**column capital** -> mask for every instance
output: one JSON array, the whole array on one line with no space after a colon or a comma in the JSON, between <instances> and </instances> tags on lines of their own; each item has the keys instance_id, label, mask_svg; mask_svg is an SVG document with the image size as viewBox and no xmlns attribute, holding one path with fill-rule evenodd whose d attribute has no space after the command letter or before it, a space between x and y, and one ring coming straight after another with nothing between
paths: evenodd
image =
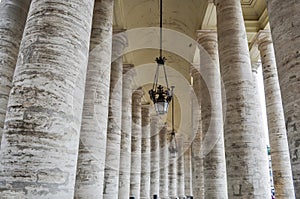
<instances>
[{"instance_id":1,"label":"column capital","mask_svg":"<svg viewBox=\"0 0 300 199\"><path fill-rule=\"evenodd\" d=\"M119 58L123 56L124 52L124 50L128 45L128 40L127 35L124 29L120 29L122 30L114 30L113 36L112 39L112 62Z\"/></svg>"},{"instance_id":2,"label":"column capital","mask_svg":"<svg viewBox=\"0 0 300 199\"><path fill-rule=\"evenodd\" d=\"M132 64L127 63L123 63L123 75L127 75L131 77L136 75L137 74L135 68L134 70L134 65Z\"/></svg>"},{"instance_id":3,"label":"column capital","mask_svg":"<svg viewBox=\"0 0 300 199\"><path fill-rule=\"evenodd\" d=\"M271 34L270 30L260 30L257 35L256 38L255 42L257 43L258 47L259 51L260 50L262 46L271 44L273 43L272 40Z\"/></svg>"},{"instance_id":4,"label":"column capital","mask_svg":"<svg viewBox=\"0 0 300 199\"><path fill-rule=\"evenodd\" d=\"M200 43L201 43L202 40L208 41L206 40L217 42L217 30L197 30L197 42Z\"/></svg>"},{"instance_id":5,"label":"column capital","mask_svg":"<svg viewBox=\"0 0 300 199\"><path fill-rule=\"evenodd\" d=\"M134 90L133 89L133 94L132 94L134 98L138 98L138 99L143 97L144 93L144 92L141 87L139 88L138 88Z\"/></svg>"},{"instance_id":6,"label":"column capital","mask_svg":"<svg viewBox=\"0 0 300 199\"><path fill-rule=\"evenodd\" d=\"M195 64L196 65L191 65L190 68L190 75L194 77L198 74L200 73L200 66Z\"/></svg>"}]
</instances>

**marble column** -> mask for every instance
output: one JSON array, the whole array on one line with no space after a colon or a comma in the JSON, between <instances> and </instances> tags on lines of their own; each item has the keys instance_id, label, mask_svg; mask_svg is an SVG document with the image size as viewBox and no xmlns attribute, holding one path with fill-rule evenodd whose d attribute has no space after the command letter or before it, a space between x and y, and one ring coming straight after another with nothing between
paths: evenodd
<instances>
[{"instance_id":1,"label":"marble column","mask_svg":"<svg viewBox=\"0 0 300 199\"><path fill-rule=\"evenodd\" d=\"M279 82L281 89L282 99L285 117L285 120L287 131L293 177L296 198L300 198L300 135L299 131L300 127L300 73L300 52L299 48L300 44L300 21L299 16L300 2L292 0L281 1L279 0L267 0L267 5L271 30L278 70Z\"/></svg>"},{"instance_id":2,"label":"marble column","mask_svg":"<svg viewBox=\"0 0 300 199\"><path fill-rule=\"evenodd\" d=\"M141 179L140 198L143 199L149 199L150 197L150 169L151 163L150 150L151 146L150 139L151 138L150 131L150 105L143 105L142 108L142 146L141 151L142 155L141 164Z\"/></svg>"},{"instance_id":3,"label":"marble column","mask_svg":"<svg viewBox=\"0 0 300 199\"><path fill-rule=\"evenodd\" d=\"M132 124L131 145L131 166L130 187L130 196L132 196L136 198L140 198L140 194L141 174L141 146L142 130L142 126L141 105L141 99L143 95L143 93L142 89L138 89L133 92L132 99Z\"/></svg>"},{"instance_id":4,"label":"marble column","mask_svg":"<svg viewBox=\"0 0 300 199\"><path fill-rule=\"evenodd\" d=\"M160 180L159 185L160 183L159 192L159 198L164 199L169 199L169 194L168 189L169 181L168 176L169 170L168 172L169 164L169 160L168 153L169 155L168 146L168 140L167 142L168 137L168 133L166 124L165 124L159 133L159 137L160 153L160 158L159 162L160 170Z\"/></svg>"},{"instance_id":5,"label":"marble column","mask_svg":"<svg viewBox=\"0 0 300 199\"><path fill-rule=\"evenodd\" d=\"M94 0L88 0L83 2L79 0L62 1L58 0L46 0L42 1L34 0L31 4L20 47L12 87L9 98L0 157L0 182L1 198L57 198L66 199L73 198L79 138L83 104L86 69L88 63L89 41L91 29Z\"/></svg>"},{"instance_id":6,"label":"marble column","mask_svg":"<svg viewBox=\"0 0 300 199\"><path fill-rule=\"evenodd\" d=\"M192 182L193 194L194 198L204 199L204 185L203 164L203 157L202 159L200 148L201 150L202 136L201 114L200 109L201 111L201 94L200 89L201 81L201 76L199 72L200 70L199 66L195 66L191 67L191 74L193 78L193 88L197 99L193 99L192 108L193 115L194 119L195 120L193 125L194 137L191 147L192 161Z\"/></svg>"},{"instance_id":7,"label":"marble column","mask_svg":"<svg viewBox=\"0 0 300 199\"><path fill-rule=\"evenodd\" d=\"M75 199L92 198L102 198L103 194L103 188L104 172L106 148L107 119L108 113L109 91L111 64L112 29L113 13L113 0L95 0L92 30L90 42L90 51L84 98L84 102L80 135L79 149L77 165L77 172L75 188Z\"/></svg>"},{"instance_id":8,"label":"marble column","mask_svg":"<svg viewBox=\"0 0 300 199\"><path fill-rule=\"evenodd\" d=\"M160 152L159 141L160 121L159 122L160 118L158 115L152 115L151 118L150 130L151 130L151 172L150 187L150 196L153 197L153 195L159 195L160 176L159 169L160 171L159 162L159 158Z\"/></svg>"},{"instance_id":9,"label":"marble column","mask_svg":"<svg viewBox=\"0 0 300 199\"><path fill-rule=\"evenodd\" d=\"M185 187L185 196L188 197L193 196L192 179L192 168L191 151L191 147L188 147L186 151L184 153L184 175L185 183L184 181Z\"/></svg>"},{"instance_id":10,"label":"marble column","mask_svg":"<svg viewBox=\"0 0 300 199\"><path fill-rule=\"evenodd\" d=\"M260 51L263 70L264 84L266 100L266 106L268 123L270 144L271 152L273 175L275 190L276 198L283 199L290 199L295 198L295 194L294 190L289 150L284 118L281 95L277 71L277 69L274 51L271 35L269 31L260 31L257 39L258 47Z\"/></svg>"},{"instance_id":11,"label":"marble column","mask_svg":"<svg viewBox=\"0 0 300 199\"><path fill-rule=\"evenodd\" d=\"M226 168L224 144L223 116L222 109L221 82L219 66L217 31L203 30L198 32L198 36L197 40L200 46L200 69L203 81L201 81L201 99L202 135L202 143L204 182L204 190L205 198L210 198L227 199L227 189Z\"/></svg>"},{"instance_id":12,"label":"marble column","mask_svg":"<svg viewBox=\"0 0 300 199\"><path fill-rule=\"evenodd\" d=\"M127 46L127 40L126 35L120 33L120 36L114 36L112 42L112 54L116 54L121 55L113 60L111 66L110 89L109 102L108 116L106 150L106 154L104 174L103 197L105 199L117 199L118 197L119 174L120 160L120 153L121 131L122 109L122 89L123 57L122 55L125 47Z\"/></svg>"},{"instance_id":13,"label":"marble column","mask_svg":"<svg viewBox=\"0 0 300 199\"><path fill-rule=\"evenodd\" d=\"M183 135L181 135L177 134L177 143L178 149L177 166L177 194L180 199L184 199L185 197L185 178L184 161L184 144Z\"/></svg>"},{"instance_id":14,"label":"marble column","mask_svg":"<svg viewBox=\"0 0 300 199\"><path fill-rule=\"evenodd\" d=\"M5 117L8 100L9 93L12 87L13 76L17 60L19 49L20 44L28 13L31 0L22 0L24 1L16 0L2 0L0 7L0 47L0 58L1 62L0 73L0 77L1 81L0 86L0 147L3 131Z\"/></svg>"},{"instance_id":15,"label":"marble column","mask_svg":"<svg viewBox=\"0 0 300 199\"><path fill-rule=\"evenodd\" d=\"M130 181L131 159L131 142L132 120L132 81L135 74L134 65L130 64L123 64L123 78L122 101L122 121L121 128L122 132L121 136L120 159L119 182L119 199L128 199L130 194Z\"/></svg>"},{"instance_id":16,"label":"marble column","mask_svg":"<svg viewBox=\"0 0 300 199\"><path fill-rule=\"evenodd\" d=\"M169 178L168 182L168 186L169 198L174 199L178 198L177 197L177 158L178 156L177 151L168 150L169 165L168 166L168 178ZM171 131L169 131L168 134L168 139L170 142L171 136ZM172 144L173 143L168 143L168 145Z\"/></svg>"},{"instance_id":17,"label":"marble column","mask_svg":"<svg viewBox=\"0 0 300 199\"><path fill-rule=\"evenodd\" d=\"M255 94L252 77L251 65L246 32L242 13L241 2L238 0L216 0L218 42L219 48L220 66L222 79L224 84L226 99L224 103L226 107L224 129L226 158L228 193L228 198L232 199L239 198L270 198L270 186L269 173L267 173L268 163L266 148L262 134L258 133L261 127L260 122L256 117L255 100Z\"/></svg>"}]
</instances>

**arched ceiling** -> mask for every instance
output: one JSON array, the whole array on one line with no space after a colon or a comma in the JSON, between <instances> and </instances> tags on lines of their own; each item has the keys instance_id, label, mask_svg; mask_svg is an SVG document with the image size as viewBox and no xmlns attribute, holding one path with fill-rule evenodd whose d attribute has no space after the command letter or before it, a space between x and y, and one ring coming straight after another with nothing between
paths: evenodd
<instances>
[{"instance_id":1,"label":"arched ceiling","mask_svg":"<svg viewBox=\"0 0 300 199\"><path fill-rule=\"evenodd\" d=\"M211 0L163 0L163 27L168 30L163 31L163 45L166 50L162 53L167 59L167 64L173 71L167 70L171 78L171 83L176 85L176 115L180 117L180 121L176 120L178 130L185 132L191 132L191 124L180 125L186 122L191 120L191 107L183 107L190 106L191 98L190 93L185 86L182 86L180 81L185 81L184 85L191 82L189 70L191 65L195 59L196 46L194 42L196 40L197 30L206 29L216 29L216 9ZM147 69L137 73L137 83L150 77L150 82L144 83L144 89L147 93L151 80L153 79L155 67L155 59L159 54L159 0L115 0L114 15L114 29L125 29L128 34L128 47L124 58L124 62L133 64L137 67L142 66L141 68L148 67ZM253 46L253 41L258 31L262 29L266 28L268 21L265 0L241 0L248 38L249 46ZM255 60L258 55L257 50L250 50ZM144 98L145 103L149 101L148 97Z\"/></svg>"}]
</instances>

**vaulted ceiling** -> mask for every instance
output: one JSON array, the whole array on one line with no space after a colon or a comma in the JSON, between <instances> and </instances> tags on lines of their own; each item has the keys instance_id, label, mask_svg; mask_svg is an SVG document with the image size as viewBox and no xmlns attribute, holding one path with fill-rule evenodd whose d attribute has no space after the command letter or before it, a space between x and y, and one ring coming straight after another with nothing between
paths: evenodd
<instances>
[{"instance_id":1,"label":"vaulted ceiling","mask_svg":"<svg viewBox=\"0 0 300 199\"><path fill-rule=\"evenodd\" d=\"M216 29L216 10L212 0L163 0L163 26L165 29L163 32L163 41L164 55L167 59L167 69L169 80L171 85L175 85L176 103L176 120L177 128L183 132L191 132L191 122L190 106L191 100L189 87L191 82L190 71L190 66L195 60L197 30L206 29ZM114 29L125 29L128 37L128 46L125 53L124 62L134 64L137 69L136 84L144 87L146 93L153 80L156 63L154 61L158 55L159 43L159 0L115 0L114 17ZM250 49L253 45L253 41L258 31L267 27L268 20L265 0L241 0ZM251 50L252 58L257 60L258 54L257 50ZM145 95L145 103L150 99Z\"/></svg>"}]
</instances>

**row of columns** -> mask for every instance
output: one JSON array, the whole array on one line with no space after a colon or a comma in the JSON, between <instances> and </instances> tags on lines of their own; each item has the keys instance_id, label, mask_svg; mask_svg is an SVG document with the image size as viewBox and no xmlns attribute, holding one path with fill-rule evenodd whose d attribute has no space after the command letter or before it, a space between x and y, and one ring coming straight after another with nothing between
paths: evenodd
<instances>
[{"instance_id":1,"label":"row of columns","mask_svg":"<svg viewBox=\"0 0 300 199\"><path fill-rule=\"evenodd\" d=\"M120 128L124 123L120 112L109 105L113 102L121 100L125 95L121 92L116 95L110 87L110 83L118 87L118 91L122 91L122 87L117 86L122 82L120 62L113 65L120 70L111 70L111 36L112 32L113 0L90 0L86 1L72 0L63 3L57 0L32 1L29 9L30 1L1 1L1 16L0 27L6 37L0 39L5 51L1 52L1 63L5 65L1 74L5 84L1 85L1 107L7 107L7 111L1 110L2 134L0 168L1 195L6 198L17 197L44 198L84 198L121 197L112 187L124 187L129 178L124 176L128 167L118 170L123 158L122 147L126 148ZM270 198L268 178L266 150L263 135L258 133L260 125L255 113L254 90L251 74L251 67L240 1L224 0L216 1L218 28L218 44L221 75L225 87L226 111L226 119L224 125L224 147L220 136L207 154L196 150L203 146L207 146L206 137L212 135L215 140L222 130L215 123L213 131L206 130L209 113L220 119L213 110L220 107L220 88L215 88L214 99L208 104L201 94L198 99L202 110L199 137L193 144L192 152L193 156L194 181L193 185L200 182L200 186L193 186L194 194L200 198L205 197L225 196L217 194L228 192L228 198L252 197L257 198ZM261 39L259 43L263 65L267 100L268 125L269 125L276 193L280 197L294 198L291 171L288 162L291 161L296 197L299 197L299 126L299 63L299 19L295 17L300 4L292 0L288 0L283 4L277 0L267 0L280 84L276 83L276 66L269 40ZM141 155L136 152L141 149L141 120L141 113L133 111L132 131L127 134L131 139L130 149L131 167L130 185L128 195L140 194ZM168 198L168 163L164 162L169 156L164 137L168 133L164 126L164 134L159 135L161 151L159 164L160 168L159 190L157 190L157 173L151 172L150 176L156 176L156 181L150 179L151 189L159 192L161 198ZM226 164L227 190L222 185L215 190L210 190L223 180L219 172L213 179L211 171L206 169L212 162L217 169L212 172L223 171ZM140 101L134 99L132 109L140 111ZM279 97L279 85L281 86L283 109ZM113 160L110 164L105 165L105 159ZM118 176L123 177L122 184L118 183ZM224 161L223 146L226 152L226 163ZM121 151L115 153L115 148L119 146ZM201 180L201 167L205 175ZM283 18L290 23L281 23ZM155 161L158 157L150 157ZM288 148L291 156L289 161Z\"/></svg>"}]
</instances>

